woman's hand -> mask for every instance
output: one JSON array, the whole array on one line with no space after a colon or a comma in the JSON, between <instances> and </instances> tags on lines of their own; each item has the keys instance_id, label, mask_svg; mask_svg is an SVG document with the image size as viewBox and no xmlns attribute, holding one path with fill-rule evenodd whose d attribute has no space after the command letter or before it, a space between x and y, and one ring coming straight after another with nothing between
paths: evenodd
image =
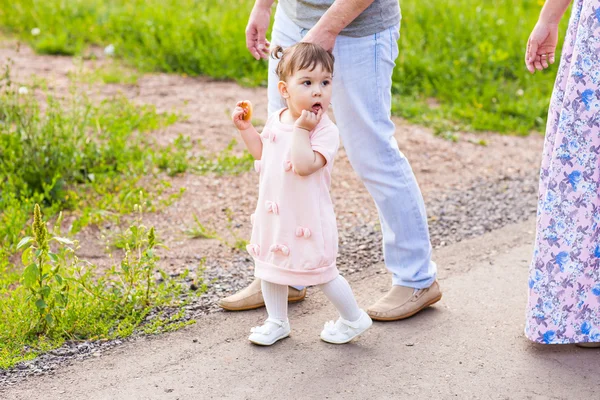
<instances>
[{"instance_id":1,"label":"woman's hand","mask_svg":"<svg viewBox=\"0 0 600 400\"><path fill-rule=\"evenodd\" d=\"M270 22L271 7L265 7L257 5L252 9L245 32L246 36L246 44L249 51L256 60L264 59L268 58L270 44L266 37L266 32L269 26Z\"/></svg>"},{"instance_id":2,"label":"woman's hand","mask_svg":"<svg viewBox=\"0 0 600 400\"><path fill-rule=\"evenodd\" d=\"M315 128L320 121L323 113L323 109L319 109L317 114L311 111L303 110L300 117L295 121L295 127L306 130L310 132Z\"/></svg>"},{"instance_id":3,"label":"woman's hand","mask_svg":"<svg viewBox=\"0 0 600 400\"><path fill-rule=\"evenodd\" d=\"M551 24L538 21L531 34L528 41L525 57L525 63L530 73L535 73L535 70L542 70L549 67L549 64L553 64L555 61L555 52L558 40L558 24Z\"/></svg>"},{"instance_id":4,"label":"woman's hand","mask_svg":"<svg viewBox=\"0 0 600 400\"><path fill-rule=\"evenodd\" d=\"M232 120L234 124L239 131L243 131L248 129L252 127L251 121L246 119L247 113L248 115L248 110L244 109L242 106L244 102L242 101L237 102L232 114Z\"/></svg>"}]
</instances>

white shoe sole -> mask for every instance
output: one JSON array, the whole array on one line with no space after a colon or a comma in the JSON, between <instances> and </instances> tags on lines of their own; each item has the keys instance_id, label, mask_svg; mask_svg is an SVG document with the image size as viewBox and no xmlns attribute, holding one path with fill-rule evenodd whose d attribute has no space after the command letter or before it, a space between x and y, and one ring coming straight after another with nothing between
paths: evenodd
<instances>
[{"instance_id":1,"label":"white shoe sole","mask_svg":"<svg viewBox=\"0 0 600 400\"><path fill-rule=\"evenodd\" d=\"M271 341L269 342L261 341L258 339L252 339L250 336L248 340L254 344L262 346L270 346L277 342L278 341L286 338L289 337L291 332L288 332L284 334L275 338Z\"/></svg>"}]
</instances>

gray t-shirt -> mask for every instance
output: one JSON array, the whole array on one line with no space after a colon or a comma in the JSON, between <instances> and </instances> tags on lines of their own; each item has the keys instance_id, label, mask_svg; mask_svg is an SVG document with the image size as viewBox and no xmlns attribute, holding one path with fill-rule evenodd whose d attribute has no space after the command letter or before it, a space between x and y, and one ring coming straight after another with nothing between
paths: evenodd
<instances>
[{"instance_id":1,"label":"gray t-shirt","mask_svg":"<svg viewBox=\"0 0 600 400\"><path fill-rule=\"evenodd\" d=\"M374 0L374 2L367 8L343 30L340 34L345 36L358 37L368 36L382 31L399 23L401 18L399 0ZM285 14L301 28L311 29L334 2L334 0L279 0L280 5Z\"/></svg>"}]
</instances>

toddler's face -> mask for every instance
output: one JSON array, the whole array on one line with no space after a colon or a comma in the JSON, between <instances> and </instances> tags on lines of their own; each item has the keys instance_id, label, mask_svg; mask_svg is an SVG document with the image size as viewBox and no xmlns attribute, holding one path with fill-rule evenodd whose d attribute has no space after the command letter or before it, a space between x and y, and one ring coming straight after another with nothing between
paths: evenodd
<instances>
[{"instance_id":1,"label":"toddler's face","mask_svg":"<svg viewBox=\"0 0 600 400\"><path fill-rule=\"evenodd\" d=\"M298 70L291 76L287 80L286 84L288 97L286 99L291 112L298 117L301 113L303 109L317 113L321 108L325 114L330 104L332 92L332 77L331 73L323 69L321 65L317 65L312 71L307 69Z\"/></svg>"}]
</instances>

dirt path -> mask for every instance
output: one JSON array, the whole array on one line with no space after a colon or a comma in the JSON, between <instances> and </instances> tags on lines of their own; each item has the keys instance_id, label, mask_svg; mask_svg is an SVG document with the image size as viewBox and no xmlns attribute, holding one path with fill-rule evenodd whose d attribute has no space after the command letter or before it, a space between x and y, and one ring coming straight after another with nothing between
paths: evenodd
<instances>
[{"instance_id":1,"label":"dirt path","mask_svg":"<svg viewBox=\"0 0 600 400\"><path fill-rule=\"evenodd\" d=\"M100 357L79 362L51 376L41 377L7 390L2 397L8 400L49 399L236 399L293 398L316 399L334 398L357 399L420 398L451 399L550 399L595 398L600 388L597 374L600 369L600 350L580 349L573 346L540 346L528 342L523 335L527 266L531 253L533 220L501 229L494 233L437 250L434 254L440 265L440 279L445 298L437 305L408 320L390 323L378 323L356 342L345 346L326 345L317 338L323 322L333 317L333 308L317 290L311 291L306 301L290 308L293 336L269 348L253 346L246 339L249 327L256 325L264 318L264 310L241 313L217 313L180 332L127 344ZM366 306L377 298L389 283L389 277L380 265L368 274L353 275L351 283L361 305Z\"/></svg>"}]
</instances>

